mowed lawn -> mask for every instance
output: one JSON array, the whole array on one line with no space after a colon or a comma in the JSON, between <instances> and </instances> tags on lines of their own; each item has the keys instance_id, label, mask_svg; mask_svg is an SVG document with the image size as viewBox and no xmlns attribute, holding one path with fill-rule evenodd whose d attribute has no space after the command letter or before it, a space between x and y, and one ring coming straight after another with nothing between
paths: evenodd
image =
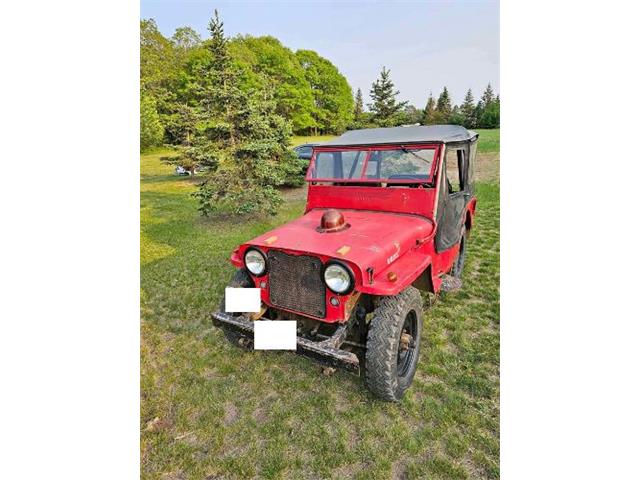
<instances>
[{"instance_id":1,"label":"mowed lawn","mask_svg":"<svg viewBox=\"0 0 640 480\"><path fill-rule=\"evenodd\" d=\"M430 308L426 295L423 346L414 384L400 404L379 402L365 388L362 379L340 371L325 377L315 362L289 353L243 351L229 344L219 330L212 328L209 313L216 308L233 268L227 260L234 246L302 214L304 202L293 194L276 217L203 219L198 215L196 201L190 195L196 186L189 178L174 176L172 168L160 163L161 152L141 156L141 469L143 478L178 479L226 479L267 478L306 479L497 478L499 474L499 186L495 183L478 183L478 215L470 242L461 291L440 296ZM497 149L499 134L482 134ZM480 152L491 151L481 142Z\"/></svg>"}]
</instances>

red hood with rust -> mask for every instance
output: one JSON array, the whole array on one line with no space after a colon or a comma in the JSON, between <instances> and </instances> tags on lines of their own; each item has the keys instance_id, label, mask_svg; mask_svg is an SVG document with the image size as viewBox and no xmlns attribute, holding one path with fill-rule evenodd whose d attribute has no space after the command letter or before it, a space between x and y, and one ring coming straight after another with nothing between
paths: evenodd
<instances>
[{"instance_id":1,"label":"red hood with rust","mask_svg":"<svg viewBox=\"0 0 640 480\"><path fill-rule=\"evenodd\" d=\"M327 209L314 209L299 218L266 233L248 242L244 246L254 245L269 249L279 249L319 255L343 260L355 265L361 271L361 278L365 277L367 268L373 267L376 275L409 250L425 240L433 233L434 225L429 219L416 215L356 210L341 210L349 227L336 232L324 233L318 231L321 218Z\"/></svg>"}]
</instances>

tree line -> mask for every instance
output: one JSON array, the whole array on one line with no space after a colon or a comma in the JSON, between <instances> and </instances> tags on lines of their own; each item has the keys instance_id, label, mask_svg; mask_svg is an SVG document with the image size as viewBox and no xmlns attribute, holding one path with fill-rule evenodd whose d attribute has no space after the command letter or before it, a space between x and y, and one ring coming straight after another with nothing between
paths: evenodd
<instances>
[{"instance_id":1,"label":"tree line","mask_svg":"<svg viewBox=\"0 0 640 480\"><path fill-rule=\"evenodd\" d=\"M365 111L362 91L358 88L354 97L346 79L332 63L311 50L291 51L272 36L254 37L247 35L228 39L227 47L231 65L238 71L239 87L245 91L269 91L275 104L275 112L289 121L295 134L339 134L348 129L409 124L458 124L470 128L499 128L500 99L489 84L476 104L472 91L468 90L462 104L453 106L446 86L436 100L431 93L423 109L396 99L399 93L394 87L389 70L384 67L368 93L372 102L367 104L369 111ZM199 122L199 91L202 81L201 76L212 62L211 39L204 40L190 27L179 27L169 39L160 33L153 19L141 20L140 54L141 102L141 149L162 144L188 145L201 126Z\"/></svg>"},{"instance_id":2,"label":"tree line","mask_svg":"<svg viewBox=\"0 0 640 480\"><path fill-rule=\"evenodd\" d=\"M495 95L489 83L479 100L476 104L471 88L467 91L463 103L459 105L453 105L446 85L436 100L430 92L424 109L419 109L405 101L403 102L396 100L399 93L395 88L390 76L390 71L383 67L379 77L372 85L370 92L371 103L367 104L369 111L364 110L362 91L359 87L355 95L352 128L388 127L411 124L431 125L438 124L452 124L461 125L467 128L500 128L500 100L499 95Z\"/></svg>"}]
</instances>

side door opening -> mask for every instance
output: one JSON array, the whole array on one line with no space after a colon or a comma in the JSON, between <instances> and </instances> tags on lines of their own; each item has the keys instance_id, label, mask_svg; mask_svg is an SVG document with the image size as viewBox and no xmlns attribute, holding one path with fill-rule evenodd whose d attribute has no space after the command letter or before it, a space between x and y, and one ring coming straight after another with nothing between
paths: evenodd
<instances>
[{"instance_id":1,"label":"side door opening","mask_svg":"<svg viewBox=\"0 0 640 480\"><path fill-rule=\"evenodd\" d=\"M452 144L446 146L445 156L442 170L437 221L438 226L435 241L436 251L440 252L451 248L460 241L464 219L463 214L469 197L468 166L469 144Z\"/></svg>"}]
</instances>

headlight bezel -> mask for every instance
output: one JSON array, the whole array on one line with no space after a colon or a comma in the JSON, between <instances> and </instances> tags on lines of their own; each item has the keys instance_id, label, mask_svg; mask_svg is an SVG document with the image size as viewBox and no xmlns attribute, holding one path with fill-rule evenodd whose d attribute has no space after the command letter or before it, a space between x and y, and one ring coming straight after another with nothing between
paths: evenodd
<instances>
[{"instance_id":1,"label":"headlight bezel","mask_svg":"<svg viewBox=\"0 0 640 480\"><path fill-rule=\"evenodd\" d=\"M348 295L354 290L355 286L355 276L351 268L345 263L338 260L329 260L324 266L322 272L322 278L325 285L331 292L337 295L343 296ZM333 266L335 266L344 270L349 278L349 286L343 291L337 291L330 287L326 279L325 274L328 269Z\"/></svg>"},{"instance_id":2,"label":"headlight bezel","mask_svg":"<svg viewBox=\"0 0 640 480\"><path fill-rule=\"evenodd\" d=\"M264 276L268 270L268 264L266 255L259 249L255 247L250 247L244 252L243 259L244 265L248 272L252 275L258 277ZM248 266L247 261L247 254L255 252L262 258L264 266L260 273L256 273L251 270Z\"/></svg>"}]
</instances>

